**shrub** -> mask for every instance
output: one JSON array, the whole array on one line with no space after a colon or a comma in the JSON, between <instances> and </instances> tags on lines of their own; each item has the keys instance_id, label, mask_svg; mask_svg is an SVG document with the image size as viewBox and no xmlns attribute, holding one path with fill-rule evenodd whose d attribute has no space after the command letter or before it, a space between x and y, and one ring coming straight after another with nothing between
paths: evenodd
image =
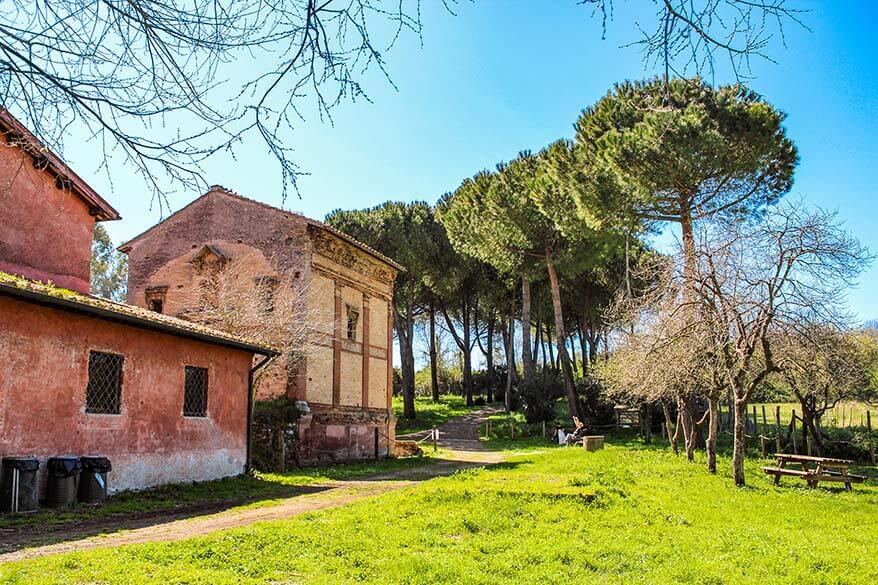
<instances>
[{"instance_id":1,"label":"shrub","mask_svg":"<svg viewBox=\"0 0 878 585\"><path fill-rule=\"evenodd\" d=\"M252 466L261 471L278 471L280 467L279 463L281 447L286 455L285 468L290 462L294 464L297 450L296 430L296 423L301 413L295 406L295 402L283 396L271 400L257 401L254 406L253 421Z\"/></svg>"},{"instance_id":2,"label":"shrub","mask_svg":"<svg viewBox=\"0 0 878 585\"><path fill-rule=\"evenodd\" d=\"M527 381L521 380L515 390L514 395L528 423L536 423L544 421L553 421L555 417L555 402L565 395L564 383L559 373L554 370L544 369L535 373L533 378Z\"/></svg>"}]
</instances>

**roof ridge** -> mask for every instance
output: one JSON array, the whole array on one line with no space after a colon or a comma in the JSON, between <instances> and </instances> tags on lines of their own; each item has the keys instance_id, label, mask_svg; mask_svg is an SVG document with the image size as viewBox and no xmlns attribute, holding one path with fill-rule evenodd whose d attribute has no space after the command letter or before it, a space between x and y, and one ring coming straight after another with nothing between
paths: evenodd
<instances>
[{"instance_id":1,"label":"roof ridge","mask_svg":"<svg viewBox=\"0 0 878 585\"><path fill-rule=\"evenodd\" d=\"M403 271L407 270L402 265L366 244L343 232L323 222L309 217L301 213L286 210L240 194L219 184L212 184L209 190L163 220L120 245L118 249L122 251L132 243L202 199L214 193L220 194L235 198L245 202L251 203L270 210L303 219L310 224L327 231L362 249L377 259L386 263L398 270Z\"/></svg>"}]
</instances>

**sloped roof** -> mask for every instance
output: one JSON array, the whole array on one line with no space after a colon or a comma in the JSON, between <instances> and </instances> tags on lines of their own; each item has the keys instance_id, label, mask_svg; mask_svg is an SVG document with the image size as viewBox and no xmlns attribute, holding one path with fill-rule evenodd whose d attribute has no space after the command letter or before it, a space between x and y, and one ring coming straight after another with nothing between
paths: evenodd
<instances>
[{"instance_id":1,"label":"sloped roof","mask_svg":"<svg viewBox=\"0 0 878 585\"><path fill-rule=\"evenodd\" d=\"M147 234L158 226L174 217L205 197L211 194L217 193L262 207L281 214L302 219L310 225L317 227L335 235L381 261L402 272L406 271L405 267L367 245L344 233L321 222L298 213L278 208L257 200L243 196L220 185L212 185L209 191L155 225L122 244L117 248L123 252L127 252L132 244Z\"/></svg>"},{"instance_id":2,"label":"sloped roof","mask_svg":"<svg viewBox=\"0 0 878 585\"><path fill-rule=\"evenodd\" d=\"M96 217L98 221L109 221L122 219L119 213L56 155L52 152L23 125L6 110L0 106L0 131L5 137L7 142L15 144L34 157L35 165L54 176L60 188L68 188L88 206L92 215Z\"/></svg>"},{"instance_id":3,"label":"sloped roof","mask_svg":"<svg viewBox=\"0 0 878 585\"><path fill-rule=\"evenodd\" d=\"M79 293L6 273L0 271L0 294L35 303L136 327L264 355L279 355L278 349L258 341L220 331L195 323L133 306Z\"/></svg>"}]
</instances>

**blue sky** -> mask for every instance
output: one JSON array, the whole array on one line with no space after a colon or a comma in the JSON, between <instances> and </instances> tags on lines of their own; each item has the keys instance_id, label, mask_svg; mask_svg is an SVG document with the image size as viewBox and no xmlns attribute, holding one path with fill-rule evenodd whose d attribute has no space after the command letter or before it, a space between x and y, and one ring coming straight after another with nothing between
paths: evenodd
<instances>
[{"instance_id":1,"label":"blue sky","mask_svg":"<svg viewBox=\"0 0 878 585\"><path fill-rule=\"evenodd\" d=\"M205 168L207 182L222 184L250 197L320 218L333 209L371 206L390 199L434 201L474 172L515 156L521 149L535 150L560 137L573 135L572 125L581 110L603 95L616 80L650 77L657 71L645 65L637 48L621 46L639 38L633 21L652 23L653 3L646 0L617 0L615 17L602 41L600 22L573 0L480 0L460 3L451 16L437 0L422 1L423 45L413 36L404 37L385 58L396 89L375 72L367 74L364 84L371 100L343 104L334 111L334 126L321 121L313 110L297 130L293 158L309 175L300 180L301 197L282 202L278 171L258 140L241 146L235 158L217 158ZM786 48L777 41L769 50L778 63L754 62L751 87L788 114L787 129L802 155L793 193L816 205L837 210L851 232L878 252L878 198L874 197L878 174L878 51L872 38L878 17L878 2L798 2L813 11L803 16L811 31L792 26L786 28ZM122 212L124 220L107 226L116 242L135 235L160 219L158 209L149 207L149 194L139 178L112 162L113 186L98 170L89 148L64 153L73 167ZM861 319L878 318L878 268L871 268L850 296L852 307ZM171 196L172 209L178 209L200 194L180 193ZM720 71L713 82L729 82L732 78Z\"/></svg>"}]
</instances>

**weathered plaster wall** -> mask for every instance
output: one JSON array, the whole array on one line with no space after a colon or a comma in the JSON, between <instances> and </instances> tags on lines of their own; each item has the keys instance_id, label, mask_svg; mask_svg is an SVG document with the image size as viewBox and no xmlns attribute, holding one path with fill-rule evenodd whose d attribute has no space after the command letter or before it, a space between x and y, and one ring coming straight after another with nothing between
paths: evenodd
<instances>
[{"instance_id":1,"label":"weathered plaster wall","mask_svg":"<svg viewBox=\"0 0 878 585\"><path fill-rule=\"evenodd\" d=\"M245 464L246 444L247 378L252 354L105 321L0 296L0 415L0 456L35 455L41 459L60 454L100 454L111 458L114 468L110 476L110 490L137 489L167 483L205 480L240 474ZM85 414L89 349L124 355L121 415ZM202 366L209 369L208 416L204 418L182 417L184 365Z\"/></svg>"},{"instance_id":2,"label":"weathered plaster wall","mask_svg":"<svg viewBox=\"0 0 878 585\"><path fill-rule=\"evenodd\" d=\"M0 225L0 270L45 282L51 281L59 286L85 293L89 293L90 259L95 218L91 216L85 203L71 192L57 188L54 179L46 173L34 168L31 158L18 148L0 143L0 205L3 215Z\"/></svg>"}]
</instances>

